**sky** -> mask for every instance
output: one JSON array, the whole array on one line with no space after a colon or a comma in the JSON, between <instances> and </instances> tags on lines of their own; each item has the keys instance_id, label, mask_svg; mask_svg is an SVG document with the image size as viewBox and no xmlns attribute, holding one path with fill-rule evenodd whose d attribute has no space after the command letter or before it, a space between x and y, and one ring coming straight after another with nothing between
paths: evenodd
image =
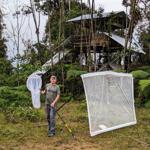
<instances>
[{"instance_id":1,"label":"sky","mask_svg":"<svg viewBox=\"0 0 150 150\"><path fill-rule=\"evenodd\" d=\"M21 6L25 4L25 5L29 5L29 0L0 0L0 6L2 6L3 13L5 14L4 17L4 23L6 24L6 28L4 31L4 36L8 39L9 39L7 43L8 50L8 54L9 58L11 58L15 56L17 52L15 42L14 38L15 40L16 36L17 38L16 31L17 18L13 16L13 12L14 14L17 7L17 6ZM24 45L22 40L24 39L24 43L29 40L30 40L32 44L36 42L36 36L34 28L34 24L33 19L31 15L27 16L20 14L19 21L20 26L21 24L20 33L21 33L20 36L20 54L23 54ZM124 10L125 12L125 8L122 5L122 0L95 0L95 8L98 9L99 7L103 7L105 12L115 11L119 11ZM48 16L41 16L40 34L40 38L41 40L44 34L47 17ZM87 3L88 0L83 0L83 2ZM20 9L20 7L17 8ZM14 34L13 32L14 30Z\"/></svg>"},{"instance_id":2,"label":"sky","mask_svg":"<svg viewBox=\"0 0 150 150\"><path fill-rule=\"evenodd\" d=\"M100 6L104 8L105 12L115 11L124 10L126 9L122 6L122 0L95 0L95 7L97 10ZM87 3L88 0L83 0L83 2Z\"/></svg>"},{"instance_id":3,"label":"sky","mask_svg":"<svg viewBox=\"0 0 150 150\"><path fill-rule=\"evenodd\" d=\"M17 8L19 9L17 10L21 10L21 6L25 5L29 5L29 0L0 0L1 3L3 7L4 19L3 17L4 22L6 25L6 30L5 28L3 32L5 38L8 39L8 42L6 43L8 48L8 54L9 58L11 58L15 56L17 52L16 44L17 38L17 17L12 15L16 12ZM20 34L20 48L19 52L22 56L23 52L23 49L25 49L25 44L26 44L28 40L30 40L32 44L36 42L36 38L34 22L32 16L32 15L25 16L21 12L18 18L19 22ZM40 34L40 39L42 39L45 29L46 19L47 21L47 16L45 16L41 15Z\"/></svg>"}]
</instances>

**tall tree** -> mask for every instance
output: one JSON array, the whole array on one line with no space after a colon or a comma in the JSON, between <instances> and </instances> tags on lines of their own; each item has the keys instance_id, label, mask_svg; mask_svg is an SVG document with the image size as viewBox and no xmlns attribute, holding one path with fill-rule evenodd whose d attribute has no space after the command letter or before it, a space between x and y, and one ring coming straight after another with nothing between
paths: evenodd
<instances>
[{"instance_id":1,"label":"tall tree","mask_svg":"<svg viewBox=\"0 0 150 150\"><path fill-rule=\"evenodd\" d=\"M7 77L8 76L11 74L12 68L11 62L8 60L7 55L7 48L5 44L5 40L6 41L3 37L2 35L3 31L3 15L1 9L0 12L0 85L4 85L6 84L5 80Z\"/></svg>"},{"instance_id":2,"label":"tall tree","mask_svg":"<svg viewBox=\"0 0 150 150\"><path fill-rule=\"evenodd\" d=\"M132 36L135 28L139 21L140 19L141 21L141 14L139 10L139 0L123 0L122 4L126 7L130 6L128 7L130 7L130 12L129 10L130 15L130 19L128 27L126 32L125 41L124 53L125 59L125 67L124 65L125 70L128 70L129 58L126 62L126 58L127 52L129 57L130 55L130 51L127 50L130 50L130 47L127 46L130 45L131 47Z\"/></svg>"},{"instance_id":3,"label":"tall tree","mask_svg":"<svg viewBox=\"0 0 150 150\"><path fill-rule=\"evenodd\" d=\"M40 0L30 0L30 6L24 6L22 10L23 10L25 15L27 15L31 14L33 18L35 30L36 32L35 31L37 38L37 43L36 43L33 45L34 49L32 49L32 53L36 48L36 57L41 63L41 64L45 63L47 56L45 57L46 53L47 54L49 55L51 52L51 34L51 15L52 17L55 10L56 12L56 9L54 9L58 7L59 0L44 0L46 1ZM41 14L47 15L48 17L48 22L47 26L49 29L47 33L46 34L46 39L49 39L46 41L44 40L44 46L40 38L40 30L41 18ZM46 48L46 43L47 41L48 42L48 46ZM31 55L34 56L35 58L35 55Z\"/></svg>"},{"instance_id":4,"label":"tall tree","mask_svg":"<svg viewBox=\"0 0 150 150\"><path fill-rule=\"evenodd\" d=\"M139 0L140 2L140 11L142 15L142 22L138 29L138 31L140 39L139 41L143 47L143 49L145 52L146 53L141 60L142 60L142 63L147 64L149 65L150 63L150 1L148 0Z\"/></svg>"}]
</instances>

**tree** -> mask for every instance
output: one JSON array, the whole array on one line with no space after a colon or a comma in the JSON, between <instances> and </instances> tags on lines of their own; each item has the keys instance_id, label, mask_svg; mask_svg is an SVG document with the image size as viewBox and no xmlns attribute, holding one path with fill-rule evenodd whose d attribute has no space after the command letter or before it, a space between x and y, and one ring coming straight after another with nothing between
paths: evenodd
<instances>
[{"instance_id":1,"label":"tree","mask_svg":"<svg viewBox=\"0 0 150 150\"><path fill-rule=\"evenodd\" d=\"M142 18L141 13L139 9L139 0L123 0L122 4L126 7L130 6L128 7L130 7L129 15L130 19L129 24L127 28L125 39L124 55L125 62L124 64L124 68L127 72L128 71L128 67L130 54L131 44L133 33L135 28L138 23ZM128 45L129 43L129 47L128 49ZM128 59L127 57L128 55Z\"/></svg>"},{"instance_id":2,"label":"tree","mask_svg":"<svg viewBox=\"0 0 150 150\"><path fill-rule=\"evenodd\" d=\"M52 25L48 24L49 31L48 34L46 34L49 40L48 43L48 47L46 42L44 39L44 44L40 39L39 34L40 36L40 30L41 18L41 14L48 15L48 21L49 19L51 23L51 16L53 15L53 11L57 11L56 10L58 6L59 1L57 0L44 0L46 1L40 0L30 0L30 6L23 6L22 10L26 16L31 14L33 18L34 24L34 25L36 32L35 31L37 38L37 44L36 42L33 46L32 44L32 50L28 50L27 49L29 55L34 57L32 60L34 60L35 56L36 56L37 61L40 61L42 65L44 63L45 63L47 56L46 54L50 55L51 43L51 32L50 30L51 26ZM32 53L29 54L29 52L30 52Z\"/></svg>"},{"instance_id":3,"label":"tree","mask_svg":"<svg viewBox=\"0 0 150 150\"><path fill-rule=\"evenodd\" d=\"M148 0L140 0L140 11L142 15L142 22L138 29L139 37L140 37L139 41L143 47L143 51L144 50L146 54L143 57L142 55L142 60L141 58L143 64L145 64L149 65L150 63L150 1Z\"/></svg>"},{"instance_id":4,"label":"tree","mask_svg":"<svg viewBox=\"0 0 150 150\"><path fill-rule=\"evenodd\" d=\"M0 11L0 85L4 85L6 84L5 80L6 82L5 78L6 80L8 76L11 75L12 70L12 66L10 61L8 60L7 55L7 48L5 44L5 40L6 41L3 37L2 35L3 27L3 15L1 9Z\"/></svg>"}]
</instances>

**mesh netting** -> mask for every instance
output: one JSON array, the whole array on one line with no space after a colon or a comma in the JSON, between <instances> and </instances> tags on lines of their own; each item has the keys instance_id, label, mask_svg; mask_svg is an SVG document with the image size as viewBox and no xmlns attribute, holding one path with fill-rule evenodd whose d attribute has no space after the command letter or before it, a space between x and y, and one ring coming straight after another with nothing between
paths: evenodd
<instances>
[{"instance_id":1,"label":"mesh netting","mask_svg":"<svg viewBox=\"0 0 150 150\"><path fill-rule=\"evenodd\" d=\"M32 103L34 108L40 108L41 104L40 99L40 91L42 84L42 80L40 76L35 74L33 74L29 76L27 80L27 84L26 82L27 87L31 92L32 99Z\"/></svg>"},{"instance_id":2,"label":"mesh netting","mask_svg":"<svg viewBox=\"0 0 150 150\"><path fill-rule=\"evenodd\" d=\"M128 126L136 123L135 108L134 109L133 80L132 75L123 73L117 73L110 71L104 71L106 72L102 72L90 73L82 75L82 77L87 103L88 113L90 132L91 136L92 136L108 131L126 126Z\"/></svg>"}]
</instances>

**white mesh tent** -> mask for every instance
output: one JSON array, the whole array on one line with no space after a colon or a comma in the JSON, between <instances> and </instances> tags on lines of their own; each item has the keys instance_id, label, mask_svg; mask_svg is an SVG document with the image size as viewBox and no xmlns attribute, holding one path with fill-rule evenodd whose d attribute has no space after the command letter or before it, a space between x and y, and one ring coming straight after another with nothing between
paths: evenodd
<instances>
[{"instance_id":1,"label":"white mesh tent","mask_svg":"<svg viewBox=\"0 0 150 150\"><path fill-rule=\"evenodd\" d=\"M101 133L113 130L119 128L131 125L136 124L136 120L134 104L134 95L133 82L133 78L131 74L123 73L118 73L110 71L106 71L102 72L98 72L81 75L83 81L86 98L88 111L89 125L91 137Z\"/></svg>"}]
</instances>

